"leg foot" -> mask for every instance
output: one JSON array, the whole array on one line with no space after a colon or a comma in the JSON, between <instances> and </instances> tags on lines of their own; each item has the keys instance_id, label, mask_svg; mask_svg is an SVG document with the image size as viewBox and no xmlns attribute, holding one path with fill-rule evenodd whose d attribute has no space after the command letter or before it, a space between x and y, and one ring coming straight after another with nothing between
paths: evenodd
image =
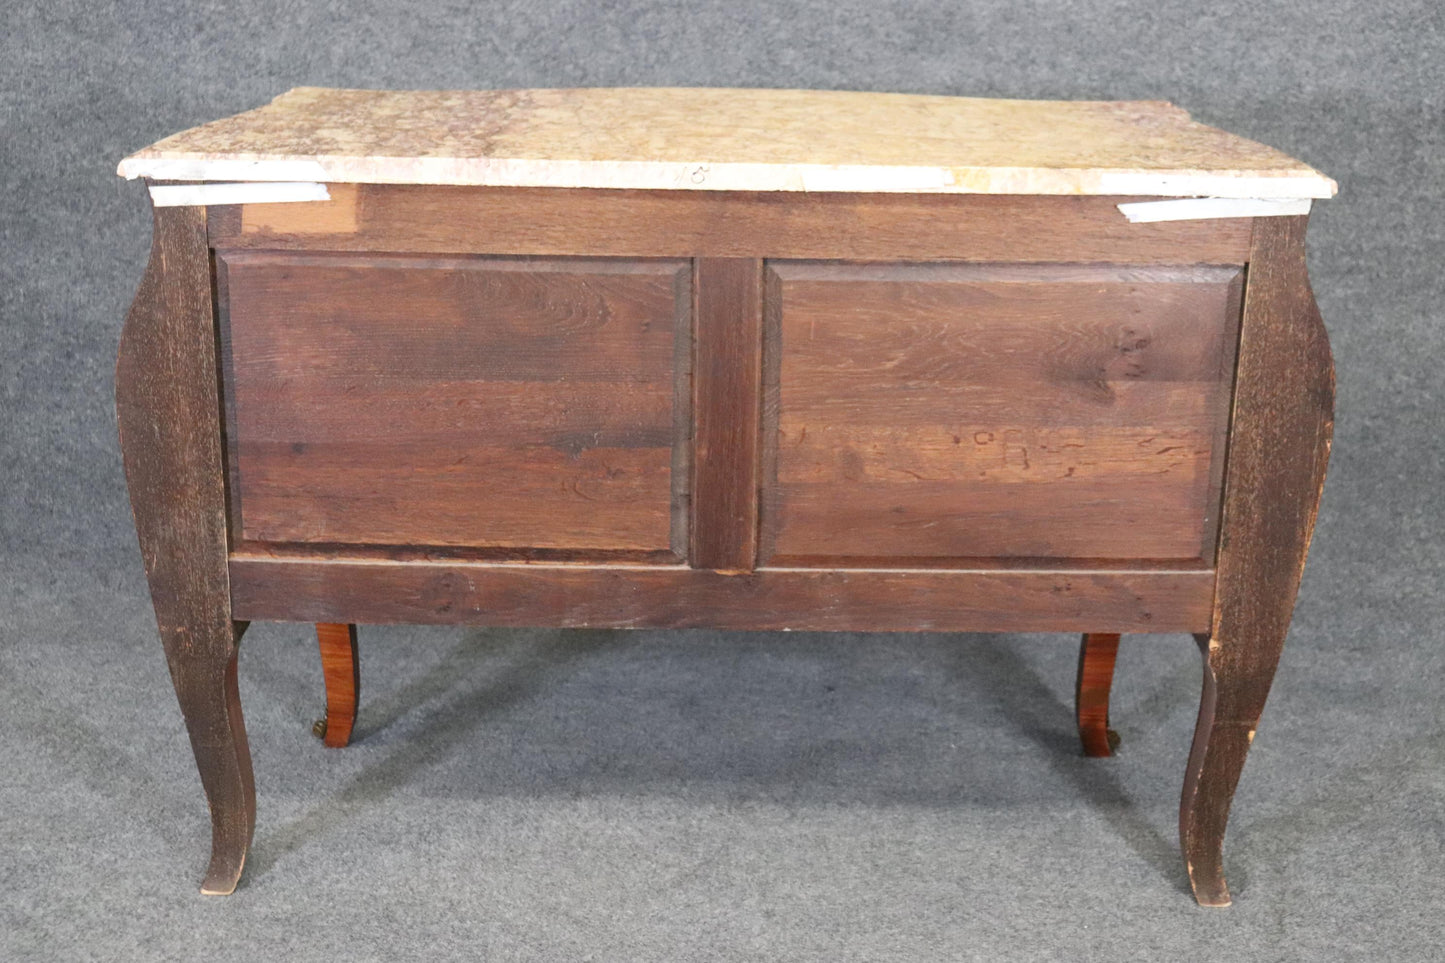
<instances>
[{"instance_id":1,"label":"leg foot","mask_svg":"<svg viewBox=\"0 0 1445 963\"><path fill-rule=\"evenodd\" d=\"M1092 633L1082 636L1076 685L1076 720L1084 755L1092 757L1110 757L1120 741L1117 734L1109 728L1109 700L1120 636L1112 633Z\"/></svg>"},{"instance_id":2,"label":"leg foot","mask_svg":"<svg viewBox=\"0 0 1445 963\"><path fill-rule=\"evenodd\" d=\"M1190 755L1180 809L1180 841L1192 889L1200 906L1230 906L1231 899L1223 871L1222 850L1231 803L1253 738L1269 682L1268 677L1252 681L1235 678L1219 655L1222 647L1205 635L1197 638L1204 654L1204 676L1200 711Z\"/></svg>"},{"instance_id":3,"label":"leg foot","mask_svg":"<svg viewBox=\"0 0 1445 963\"><path fill-rule=\"evenodd\" d=\"M254 831L256 807L253 770L241 712L237 680L237 660L234 652L228 660L180 661L175 667L173 678L211 814L213 852L200 892L210 895L227 895L234 891L243 868Z\"/></svg>"},{"instance_id":4,"label":"leg foot","mask_svg":"<svg viewBox=\"0 0 1445 963\"><path fill-rule=\"evenodd\" d=\"M335 748L344 747L349 743L357 711L360 678L359 673L357 632L355 624L317 623L316 630L324 676L326 695L326 717L313 725L313 732L324 740L325 745Z\"/></svg>"}]
</instances>

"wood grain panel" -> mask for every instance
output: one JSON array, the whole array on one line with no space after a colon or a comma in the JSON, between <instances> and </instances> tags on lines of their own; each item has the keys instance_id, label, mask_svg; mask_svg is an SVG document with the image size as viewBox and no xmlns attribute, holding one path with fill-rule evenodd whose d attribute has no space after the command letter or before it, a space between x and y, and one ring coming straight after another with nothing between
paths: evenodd
<instances>
[{"instance_id":1,"label":"wood grain panel","mask_svg":"<svg viewBox=\"0 0 1445 963\"><path fill-rule=\"evenodd\" d=\"M694 628L842 631L1067 631L1087 624L1105 631L1194 631L1208 624L1214 580L1209 570L1098 570L1017 569L864 571L776 569L736 575L676 566L576 565L272 558L234 555L230 563L233 604L239 616L256 619L382 623L429 623L516 626Z\"/></svg>"},{"instance_id":2,"label":"wood grain panel","mask_svg":"<svg viewBox=\"0 0 1445 963\"><path fill-rule=\"evenodd\" d=\"M1211 555L1238 314L1240 271L1221 267L1151 268L1104 265L897 265L770 262L766 476L762 552L776 565L807 558L1092 557L1126 559L1196 559Z\"/></svg>"},{"instance_id":3,"label":"wood grain panel","mask_svg":"<svg viewBox=\"0 0 1445 963\"><path fill-rule=\"evenodd\" d=\"M243 248L650 257L801 258L997 261L1103 261L1150 264L1244 264L1250 247L1247 218L1130 224L1117 209L1118 202L1150 200L1144 197L884 194L793 192L720 192L375 185L337 185L332 203L215 207L210 218L212 243L219 248Z\"/></svg>"},{"instance_id":4,"label":"wood grain panel","mask_svg":"<svg viewBox=\"0 0 1445 963\"><path fill-rule=\"evenodd\" d=\"M687 376L691 283L687 262L284 253L219 251L216 261L226 299L225 323L239 528L246 541L657 551L675 544L676 464L685 445L689 412L677 397Z\"/></svg>"}]
</instances>

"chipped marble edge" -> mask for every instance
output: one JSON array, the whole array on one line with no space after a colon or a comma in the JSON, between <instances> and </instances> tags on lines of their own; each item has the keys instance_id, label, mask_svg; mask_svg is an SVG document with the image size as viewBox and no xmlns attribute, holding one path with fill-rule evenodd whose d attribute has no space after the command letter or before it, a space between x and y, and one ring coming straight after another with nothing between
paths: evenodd
<instances>
[{"instance_id":1,"label":"chipped marble edge","mask_svg":"<svg viewBox=\"0 0 1445 963\"><path fill-rule=\"evenodd\" d=\"M270 181L655 190L671 190L1082 195L1201 196L1228 198L1330 198L1338 188L1333 180L1307 168L1269 172L1218 172L1195 170L1136 170L1087 168L886 166L638 161L590 161L425 157L315 158L277 157L231 158L159 157L137 154L122 160L116 173L128 179L220 181Z\"/></svg>"}]
</instances>

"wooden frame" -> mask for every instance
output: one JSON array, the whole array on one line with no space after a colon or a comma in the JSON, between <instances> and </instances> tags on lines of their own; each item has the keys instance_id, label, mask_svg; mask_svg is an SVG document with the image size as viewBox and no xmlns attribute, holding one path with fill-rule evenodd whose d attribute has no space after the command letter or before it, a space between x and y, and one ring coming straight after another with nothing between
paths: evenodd
<instances>
[{"instance_id":1,"label":"wooden frame","mask_svg":"<svg viewBox=\"0 0 1445 963\"><path fill-rule=\"evenodd\" d=\"M240 876L254 825L254 787L236 683L237 644L246 618L338 623L403 621L498 625L619 626L975 631L1190 632L1200 637L1206 679L1181 807L1181 840L1192 885L1201 904L1227 903L1221 853L1229 805L1279 657L1310 536L1329 448L1333 383L1328 343L1305 278L1303 217L1130 225L1112 208L1117 198L771 194L357 186L336 188L329 204L157 209L151 260L124 329L117 369L117 407L127 480L163 643L212 812L213 846L203 892L230 893ZM1192 563L1143 559L957 558L903 567L858 557L842 565L758 567L759 486L768 458L764 324L763 258L1245 265L1247 272L1217 554ZM234 430L220 395L225 352L210 252L244 249L694 258L692 463L674 460L688 480L686 558L629 557L444 546L250 544L228 529L228 497L235 498Z\"/></svg>"}]
</instances>

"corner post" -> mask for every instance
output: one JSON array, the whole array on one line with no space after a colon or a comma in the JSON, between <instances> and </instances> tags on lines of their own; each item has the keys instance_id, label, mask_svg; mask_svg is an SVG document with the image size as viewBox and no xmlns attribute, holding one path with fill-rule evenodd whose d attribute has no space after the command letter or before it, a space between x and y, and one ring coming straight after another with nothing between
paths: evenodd
<instances>
[{"instance_id":1,"label":"corner post","mask_svg":"<svg viewBox=\"0 0 1445 963\"><path fill-rule=\"evenodd\" d=\"M1328 338L1308 282L1305 260L1306 216L1256 218L1254 225L1240 340L1217 564L1216 594L1210 633L1197 637L1204 659L1204 689L1180 807L1180 844L1195 897L1202 905L1221 906L1231 903L1222 867L1222 846L1232 798L1269 691L1287 633L1316 516L1332 442L1334 376Z\"/></svg>"},{"instance_id":2,"label":"corner post","mask_svg":"<svg viewBox=\"0 0 1445 963\"><path fill-rule=\"evenodd\" d=\"M150 260L123 328L116 369L116 404L122 456L139 542L167 661L211 811L213 852L201 892L225 895L235 890L252 837L255 817L254 779L237 689L237 645L245 625L231 619L218 358L205 208L197 207L155 208Z\"/></svg>"}]
</instances>

